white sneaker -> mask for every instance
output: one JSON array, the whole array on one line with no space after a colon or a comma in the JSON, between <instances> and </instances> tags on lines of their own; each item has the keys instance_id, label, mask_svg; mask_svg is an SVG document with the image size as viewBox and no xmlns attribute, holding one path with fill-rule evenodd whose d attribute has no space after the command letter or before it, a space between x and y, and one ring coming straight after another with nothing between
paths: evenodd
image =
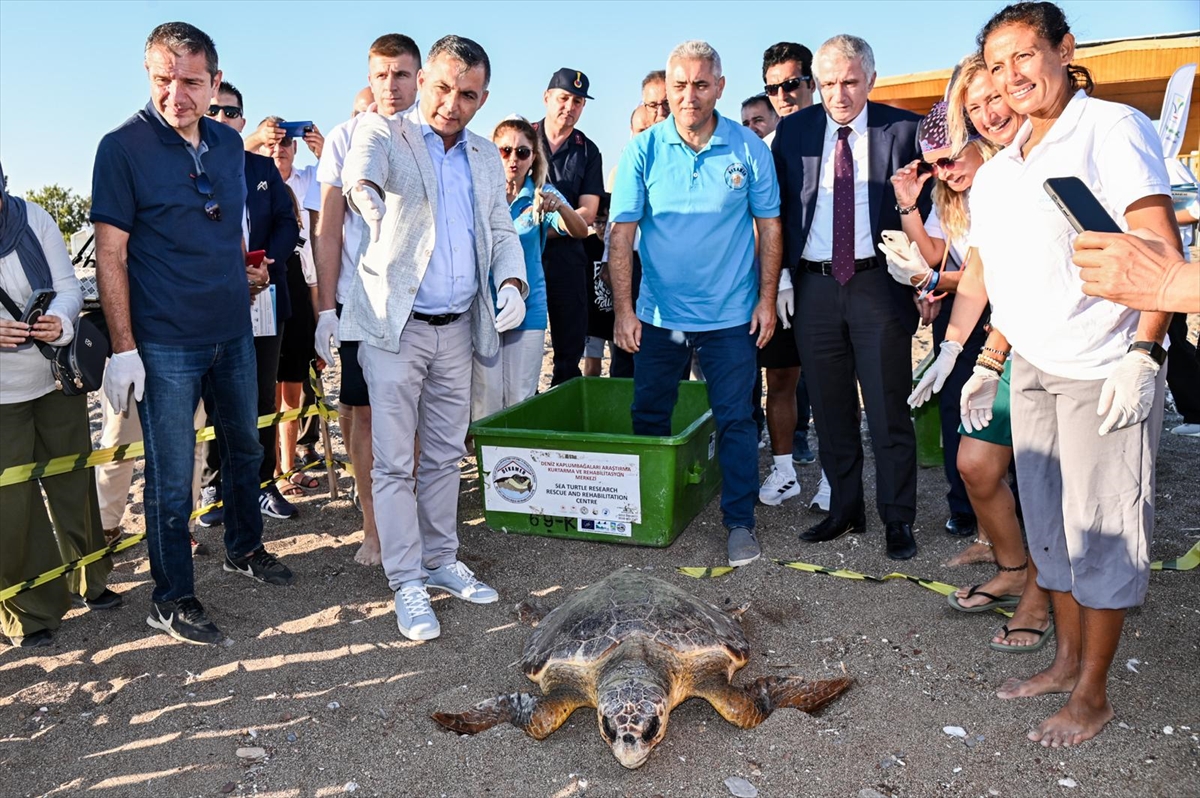
<instances>
[{"instance_id":1,"label":"white sneaker","mask_svg":"<svg viewBox=\"0 0 1200 798\"><path fill-rule=\"evenodd\" d=\"M764 505L776 506L789 499L800 494L800 486L793 470L789 466L788 470L792 473L781 472L777 467L772 466L772 470L760 487L759 499Z\"/></svg>"},{"instance_id":2,"label":"white sneaker","mask_svg":"<svg viewBox=\"0 0 1200 798\"><path fill-rule=\"evenodd\" d=\"M1175 427L1170 430L1171 434L1183 436L1196 437L1200 437L1200 423L1185 423Z\"/></svg>"},{"instance_id":3,"label":"white sneaker","mask_svg":"<svg viewBox=\"0 0 1200 798\"><path fill-rule=\"evenodd\" d=\"M457 561L435 569L427 569L426 587L440 589L458 598L477 604L486 604L498 601L498 593L494 589L477 579L471 570L460 561Z\"/></svg>"},{"instance_id":4,"label":"white sneaker","mask_svg":"<svg viewBox=\"0 0 1200 798\"><path fill-rule=\"evenodd\" d=\"M440 636L440 625L432 609L426 588L418 583L412 583L396 591L394 601L399 632L407 638L414 641L435 639Z\"/></svg>"},{"instance_id":5,"label":"white sneaker","mask_svg":"<svg viewBox=\"0 0 1200 798\"><path fill-rule=\"evenodd\" d=\"M810 502L810 510L825 512L829 512L831 497L831 489L829 484L823 469L817 491Z\"/></svg>"}]
</instances>

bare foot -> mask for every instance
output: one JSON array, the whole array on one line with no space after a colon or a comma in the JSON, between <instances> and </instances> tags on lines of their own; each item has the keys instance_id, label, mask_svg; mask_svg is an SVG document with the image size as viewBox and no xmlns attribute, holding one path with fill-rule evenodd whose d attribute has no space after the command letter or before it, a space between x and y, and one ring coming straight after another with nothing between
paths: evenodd
<instances>
[{"instance_id":1,"label":"bare foot","mask_svg":"<svg viewBox=\"0 0 1200 798\"><path fill-rule=\"evenodd\" d=\"M366 538L354 556L355 561L361 565L372 566L376 566L382 563L380 546L378 538Z\"/></svg>"},{"instance_id":2,"label":"bare foot","mask_svg":"<svg viewBox=\"0 0 1200 798\"><path fill-rule=\"evenodd\" d=\"M1002 572L978 587L973 595L968 598L969 587L960 588L954 594L962 607L969 608L981 606L993 601L982 594L986 593L999 597L1010 595L1018 596L1023 593L1025 582L1024 572Z\"/></svg>"},{"instance_id":3,"label":"bare foot","mask_svg":"<svg viewBox=\"0 0 1200 798\"><path fill-rule=\"evenodd\" d=\"M1069 672L1062 670L1057 670L1053 664L1050 668L1024 680L1016 678L1009 679L999 688L996 694L998 698L1006 700L1057 693L1069 693L1074 689L1078 676L1078 671Z\"/></svg>"},{"instance_id":4,"label":"bare foot","mask_svg":"<svg viewBox=\"0 0 1200 798\"><path fill-rule=\"evenodd\" d=\"M1087 705L1073 695L1061 710L1041 723L1037 728L1028 734L1029 739L1046 747L1058 748L1074 746L1095 736L1115 717L1107 696L1100 706Z\"/></svg>"},{"instance_id":5,"label":"bare foot","mask_svg":"<svg viewBox=\"0 0 1200 798\"><path fill-rule=\"evenodd\" d=\"M979 563L994 563L995 559L993 549L985 544L978 542L974 542L954 556L945 561L944 566L949 567Z\"/></svg>"}]
</instances>

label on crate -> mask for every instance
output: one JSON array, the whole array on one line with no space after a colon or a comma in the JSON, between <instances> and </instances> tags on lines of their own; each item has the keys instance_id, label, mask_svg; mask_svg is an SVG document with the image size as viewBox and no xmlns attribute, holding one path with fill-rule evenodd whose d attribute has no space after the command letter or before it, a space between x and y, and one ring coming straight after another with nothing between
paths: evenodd
<instances>
[{"instance_id":1,"label":"label on crate","mask_svg":"<svg viewBox=\"0 0 1200 798\"><path fill-rule=\"evenodd\" d=\"M578 525L580 530L620 536L632 536L632 523L641 523L639 456L588 452L481 446L485 489L485 506L488 510L544 516L571 517L592 522Z\"/></svg>"}]
</instances>

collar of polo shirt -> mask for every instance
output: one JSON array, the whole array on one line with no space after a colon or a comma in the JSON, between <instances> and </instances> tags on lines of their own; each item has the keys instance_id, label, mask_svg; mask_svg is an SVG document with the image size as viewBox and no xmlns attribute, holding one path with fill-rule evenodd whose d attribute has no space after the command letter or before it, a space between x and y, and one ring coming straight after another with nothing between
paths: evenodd
<instances>
[{"instance_id":1,"label":"collar of polo shirt","mask_svg":"<svg viewBox=\"0 0 1200 798\"><path fill-rule=\"evenodd\" d=\"M863 108L857 116L853 119L849 125L853 133L859 136L867 134L868 128L867 120L868 116L869 102ZM836 122L827 114L826 117L827 124L825 137L827 141L832 141L836 139L838 130L844 126Z\"/></svg>"},{"instance_id":2,"label":"collar of polo shirt","mask_svg":"<svg viewBox=\"0 0 1200 798\"><path fill-rule=\"evenodd\" d=\"M1058 118L1037 146L1041 149L1047 144L1053 143L1070 135L1075 129L1082 116L1084 105L1088 95L1080 88L1073 96ZM1004 156L1015 161L1023 161L1022 150L1032 133L1032 122L1027 118L1023 123L1010 145L1001 150L998 156Z\"/></svg>"},{"instance_id":3,"label":"collar of polo shirt","mask_svg":"<svg viewBox=\"0 0 1200 798\"><path fill-rule=\"evenodd\" d=\"M157 123L154 127L156 133L164 144L179 144L191 146L189 142L165 120L151 101L147 103L145 109L153 121ZM200 120L199 128L202 146L210 147L218 145L218 140L211 126L220 124L203 115Z\"/></svg>"},{"instance_id":4,"label":"collar of polo shirt","mask_svg":"<svg viewBox=\"0 0 1200 798\"><path fill-rule=\"evenodd\" d=\"M712 135L700 152L713 147L724 146L728 143L726 135L722 133L723 125L730 123L714 109L713 115L716 121ZM679 133L672 114L668 119L671 123L663 127L665 141L683 146L688 146Z\"/></svg>"}]
</instances>

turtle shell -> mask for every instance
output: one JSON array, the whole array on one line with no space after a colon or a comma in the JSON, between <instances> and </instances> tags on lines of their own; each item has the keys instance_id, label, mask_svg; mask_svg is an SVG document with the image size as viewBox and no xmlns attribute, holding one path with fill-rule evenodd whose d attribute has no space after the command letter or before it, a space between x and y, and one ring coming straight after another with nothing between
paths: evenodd
<instances>
[{"instance_id":1,"label":"turtle shell","mask_svg":"<svg viewBox=\"0 0 1200 798\"><path fill-rule=\"evenodd\" d=\"M671 649L686 660L702 653L725 658L735 670L745 664L749 653L749 645L738 623L728 614L668 582L631 569L621 569L573 596L546 616L526 644L521 661L524 673L536 682L548 666L591 670L622 642L636 638Z\"/></svg>"}]
</instances>

